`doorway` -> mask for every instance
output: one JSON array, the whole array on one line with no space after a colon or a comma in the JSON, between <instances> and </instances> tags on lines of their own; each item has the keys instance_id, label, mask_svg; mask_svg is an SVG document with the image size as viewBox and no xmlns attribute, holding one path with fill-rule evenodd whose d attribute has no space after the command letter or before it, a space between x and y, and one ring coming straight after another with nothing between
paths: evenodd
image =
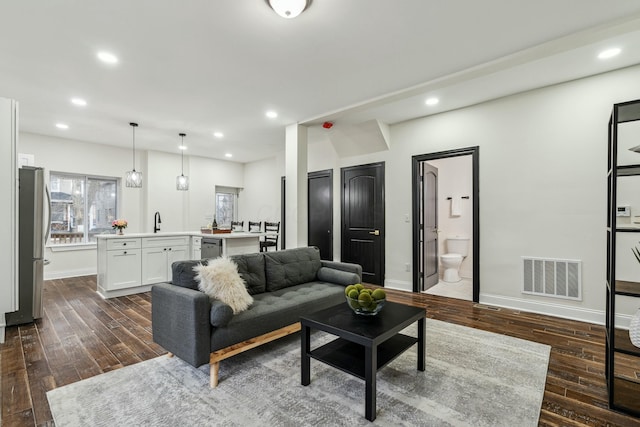
<instances>
[{"instance_id":1,"label":"doorway","mask_svg":"<svg viewBox=\"0 0 640 427\"><path fill-rule=\"evenodd\" d=\"M342 224L341 243L341 261L360 264L363 270L362 277L363 282L378 285L384 285L385 261L385 232L384 187L384 162L372 164L341 168L341 220Z\"/></svg>"},{"instance_id":2,"label":"doorway","mask_svg":"<svg viewBox=\"0 0 640 427\"><path fill-rule=\"evenodd\" d=\"M308 173L308 246L317 246L320 252L321 259L326 260L333 260L333 170L326 170Z\"/></svg>"},{"instance_id":3,"label":"doorway","mask_svg":"<svg viewBox=\"0 0 640 427\"><path fill-rule=\"evenodd\" d=\"M478 303L480 286L479 273L479 147L466 148L412 156L412 168L413 256L413 292L424 291L439 282L433 289L449 285L448 290L456 289L451 296L455 297L458 287L465 284L470 285L470 292L466 298ZM463 279L455 283L450 283L452 270L447 270L448 283L439 279L444 275L439 266L440 255L445 253L445 240L451 238L458 239L462 234L469 234L464 237L470 240L467 256L460 269L461 276L471 276L471 279ZM456 183L451 181L451 171L444 173L451 164L463 164L463 156L469 159L471 180L471 189L463 194L454 190ZM439 193L437 188L446 188L446 194ZM465 228L461 228L462 224L467 224Z\"/></svg>"}]
</instances>

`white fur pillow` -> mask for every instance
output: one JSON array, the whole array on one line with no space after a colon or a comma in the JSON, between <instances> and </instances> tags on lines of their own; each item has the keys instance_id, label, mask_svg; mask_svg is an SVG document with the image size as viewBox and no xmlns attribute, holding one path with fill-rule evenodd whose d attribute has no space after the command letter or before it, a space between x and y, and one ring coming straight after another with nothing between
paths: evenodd
<instances>
[{"instance_id":1,"label":"white fur pillow","mask_svg":"<svg viewBox=\"0 0 640 427\"><path fill-rule=\"evenodd\" d=\"M239 275L237 265L227 257L222 257L209 260L208 265L197 264L193 271L197 273L195 278L198 283L198 288L212 299L216 299L225 303L231 307L234 314L246 310L252 303L253 299L247 290L244 281Z\"/></svg>"}]
</instances>

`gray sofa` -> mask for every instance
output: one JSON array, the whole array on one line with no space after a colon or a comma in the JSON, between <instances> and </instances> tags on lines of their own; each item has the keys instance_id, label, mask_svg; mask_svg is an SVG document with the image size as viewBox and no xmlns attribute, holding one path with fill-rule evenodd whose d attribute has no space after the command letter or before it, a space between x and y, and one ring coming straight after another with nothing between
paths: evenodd
<instances>
[{"instance_id":1,"label":"gray sofa","mask_svg":"<svg viewBox=\"0 0 640 427\"><path fill-rule=\"evenodd\" d=\"M300 315L345 302L344 289L346 285L361 282L362 270L360 265L320 260L318 248L309 247L270 252L241 255L230 257L236 262L240 274L254 300L249 309L234 315L230 307L218 300L212 301L198 289L193 267L201 262L206 264L207 260L176 261L172 266L172 282L154 285L152 289L152 328L154 341L167 350L171 356L175 355L195 367L210 363L212 388L217 385L219 361L265 342L279 338L300 329L299 320Z\"/></svg>"}]
</instances>

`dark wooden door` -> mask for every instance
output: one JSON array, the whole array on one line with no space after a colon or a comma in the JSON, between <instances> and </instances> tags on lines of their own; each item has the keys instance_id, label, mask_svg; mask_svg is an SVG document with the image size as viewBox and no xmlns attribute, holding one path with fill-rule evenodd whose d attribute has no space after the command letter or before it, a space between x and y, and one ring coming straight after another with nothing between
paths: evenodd
<instances>
[{"instance_id":1,"label":"dark wooden door","mask_svg":"<svg viewBox=\"0 0 640 427\"><path fill-rule=\"evenodd\" d=\"M438 169L425 162L421 162L422 204L422 221L421 225L423 245L420 245L423 251L422 262L423 283L422 290L425 290L437 284L439 280L438 261L438 234L437 229L438 225L437 210L438 212L437 195L437 191Z\"/></svg>"},{"instance_id":2,"label":"dark wooden door","mask_svg":"<svg viewBox=\"0 0 640 427\"><path fill-rule=\"evenodd\" d=\"M312 172L308 174L308 246L318 246L322 260L333 260L333 201L332 170L326 170L324 171Z\"/></svg>"},{"instance_id":3,"label":"dark wooden door","mask_svg":"<svg viewBox=\"0 0 640 427\"><path fill-rule=\"evenodd\" d=\"M342 199L342 220L341 261L360 264L363 269L363 282L380 285L384 285L384 274L385 258L384 249L385 245L384 212L384 162L380 163L350 167L341 169Z\"/></svg>"}]
</instances>

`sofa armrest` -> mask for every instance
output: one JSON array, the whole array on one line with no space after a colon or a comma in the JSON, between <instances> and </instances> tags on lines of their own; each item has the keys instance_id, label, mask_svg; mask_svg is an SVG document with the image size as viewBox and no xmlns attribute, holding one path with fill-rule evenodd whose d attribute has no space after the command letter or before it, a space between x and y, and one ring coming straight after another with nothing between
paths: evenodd
<instances>
[{"instance_id":1,"label":"sofa armrest","mask_svg":"<svg viewBox=\"0 0 640 427\"><path fill-rule=\"evenodd\" d=\"M362 267L358 264L342 262L321 260L322 267L327 267L333 269L357 274L358 278L357 283L361 282L362 278Z\"/></svg>"},{"instance_id":2,"label":"sofa armrest","mask_svg":"<svg viewBox=\"0 0 640 427\"><path fill-rule=\"evenodd\" d=\"M195 367L209 363L211 326L210 321L210 310L211 304L207 295L202 292L165 283L160 283L152 287L152 324L153 340L158 344L181 359Z\"/></svg>"}]
</instances>

